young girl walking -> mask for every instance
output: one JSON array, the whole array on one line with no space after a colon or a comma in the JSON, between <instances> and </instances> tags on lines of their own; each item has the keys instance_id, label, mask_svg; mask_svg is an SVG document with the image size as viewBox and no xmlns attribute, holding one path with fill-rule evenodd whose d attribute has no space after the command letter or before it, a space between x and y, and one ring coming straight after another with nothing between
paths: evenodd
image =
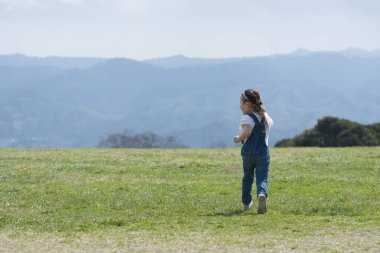
<instances>
[{"instance_id":1,"label":"young girl walking","mask_svg":"<svg viewBox=\"0 0 380 253\"><path fill-rule=\"evenodd\" d=\"M240 101L240 108L243 114L240 121L240 125L242 131L240 135L234 137L234 142L237 143L242 142L241 154L243 162L242 196L243 208L245 212L253 206L252 197L252 185L254 180L254 176L256 176L256 186L257 190L256 194L258 201L258 213L263 215L267 211L266 202L268 195L268 176L270 160L268 140L270 128L272 127L273 121L264 108L260 96L259 92L253 89L247 89L241 94Z\"/></svg>"}]
</instances>

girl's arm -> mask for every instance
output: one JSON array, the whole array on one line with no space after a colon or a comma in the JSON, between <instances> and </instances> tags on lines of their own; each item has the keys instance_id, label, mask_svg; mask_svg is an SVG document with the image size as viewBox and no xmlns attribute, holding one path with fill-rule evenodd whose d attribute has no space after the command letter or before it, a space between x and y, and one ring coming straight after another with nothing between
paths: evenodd
<instances>
[{"instance_id":1,"label":"girl's arm","mask_svg":"<svg viewBox=\"0 0 380 253\"><path fill-rule=\"evenodd\" d=\"M234 138L234 142L237 143L241 142L241 141L245 140L250 137L252 130L252 126L247 124L243 124L242 127L242 134L241 132L240 136L235 136Z\"/></svg>"}]
</instances>

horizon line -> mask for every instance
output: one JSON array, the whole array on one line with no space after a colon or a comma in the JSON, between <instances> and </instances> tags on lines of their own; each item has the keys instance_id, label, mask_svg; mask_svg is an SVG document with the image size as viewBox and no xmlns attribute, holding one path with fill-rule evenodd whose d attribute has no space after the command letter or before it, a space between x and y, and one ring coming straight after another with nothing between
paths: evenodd
<instances>
[{"instance_id":1,"label":"horizon line","mask_svg":"<svg viewBox=\"0 0 380 253\"><path fill-rule=\"evenodd\" d=\"M179 57L190 59L200 59L198 60L205 59L212 60L235 59L256 58L265 57L284 56L293 54L298 53L343 53L352 50L360 51L366 53L380 52L380 48L376 49L369 50L356 47L348 47L343 49L337 50L312 50L303 48L299 48L286 53L277 53L261 55L252 56L240 56L212 57L194 56L190 56L183 54L175 54L166 56L162 56L140 59L136 59L124 56L113 56L109 57L95 56L83 56L75 55L77 56L59 55L51 55L41 56L33 55L25 53L16 53L0 54L0 57L7 56L20 56L30 58L37 58L41 59L50 58L70 58L93 59L101 59L105 60L116 59L127 59L142 62L146 61L155 60L165 59Z\"/></svg>"}]
</instances>

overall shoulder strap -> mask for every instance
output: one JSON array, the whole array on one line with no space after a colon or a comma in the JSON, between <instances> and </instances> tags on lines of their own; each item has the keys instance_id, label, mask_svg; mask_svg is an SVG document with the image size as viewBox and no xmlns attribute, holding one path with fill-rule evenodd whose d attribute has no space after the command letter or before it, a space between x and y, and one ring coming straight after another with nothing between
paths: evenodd
<instances>
[{"instance_id":1,"label":"overall shoulder strap","mask_svg":"<svg viewBox=\"0 0 380 253\"><path fill-rule=\"evenodd\" d=\"M254 113L249 113L251 114L247 114L254 120L255 124L255 126L258 126L260 123L258 119Z\"/></svg>"}]
</instances>

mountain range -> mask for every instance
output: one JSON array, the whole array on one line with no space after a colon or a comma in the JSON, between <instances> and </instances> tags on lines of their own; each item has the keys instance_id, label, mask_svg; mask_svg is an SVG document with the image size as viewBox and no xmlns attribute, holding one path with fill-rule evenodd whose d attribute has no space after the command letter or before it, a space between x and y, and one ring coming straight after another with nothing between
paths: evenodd
<instances>
[{"instance_id":1,"label":"mountain range","mask_svg":"<svg viewBox=\"0 0 380 253\"><path fill-rule=\"evenodd\" d=\"M314 126L319 118L327 115L344 118L366 124L380 122L380 51L365 51L357 49L349 49L339 52L315 52L304 50L298 50L289 54L258 57L214 59L194 58L179 56L139 61L124 58L36 57L30 57L23 55L0 55L0 147L32 147L37 148L60 147L95 147L101 139L109 134L128 130L136 133L149 132L178 137L184 145L191 147L211 147L233 146L232 137L240 132L238 128L241 114L239 107L239 96L246 88L256 88L262 95L264 105L274 121L270 139L271 146L280 139L292 137L296 134Z\"/></svg>"}]
</instances>

